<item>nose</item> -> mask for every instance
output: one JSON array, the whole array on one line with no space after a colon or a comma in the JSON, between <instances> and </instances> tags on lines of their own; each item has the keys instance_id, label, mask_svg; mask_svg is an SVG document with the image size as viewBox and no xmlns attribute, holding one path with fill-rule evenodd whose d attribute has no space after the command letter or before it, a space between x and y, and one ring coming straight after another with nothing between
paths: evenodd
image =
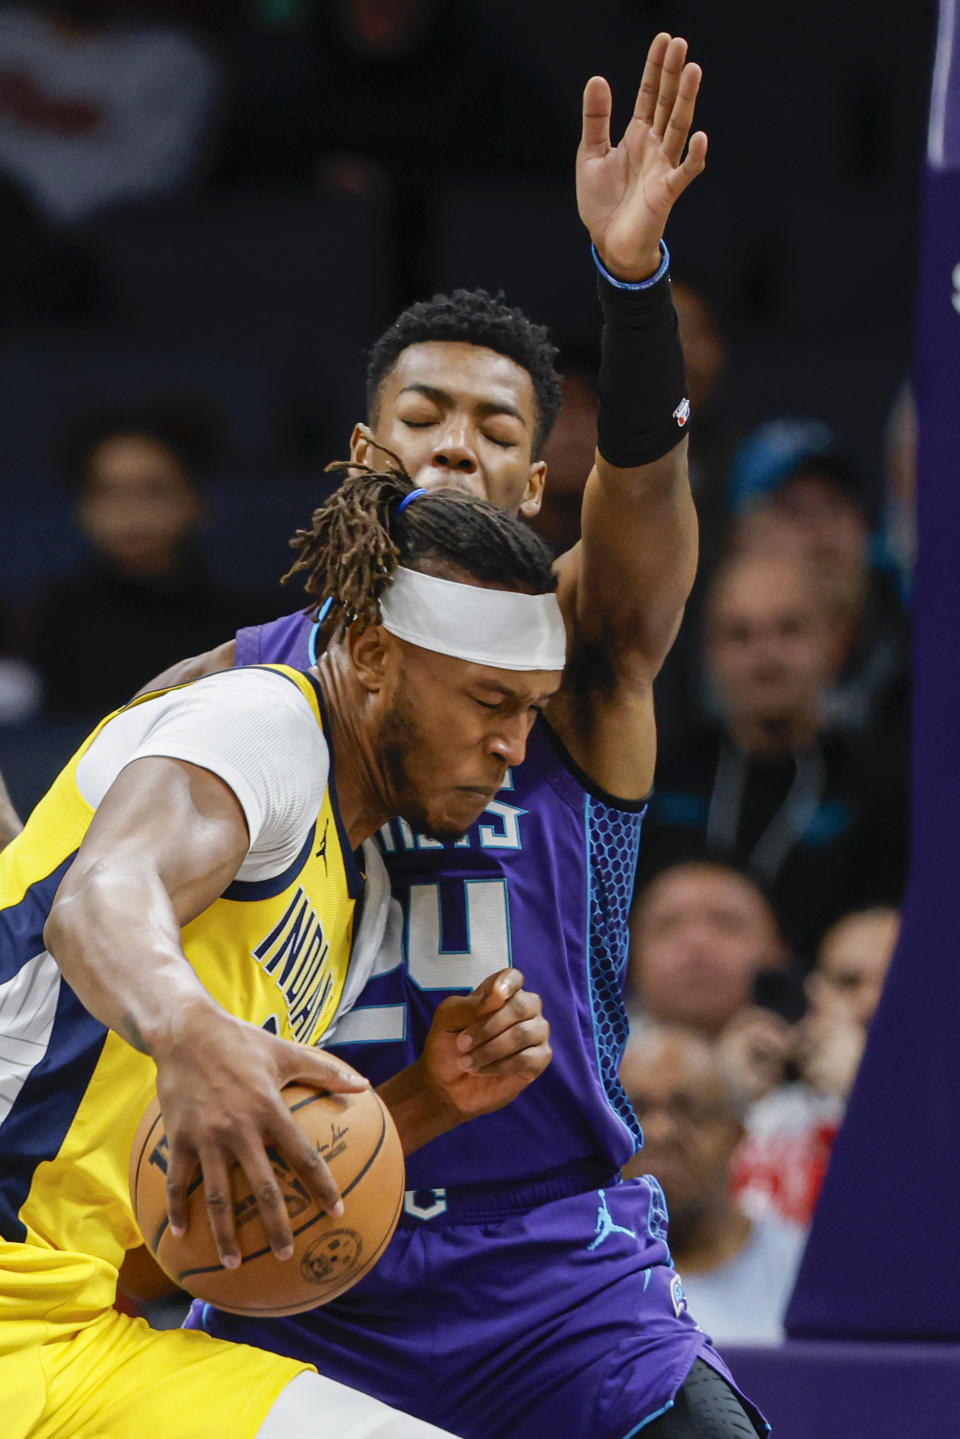
<instances>
[{"instance_id":1,"label":"nose","mask_svg":"<svg viewBox=\"0 0 960 1439\"><path fill-rule=\"evenodd\" d=\"M478 468L478 460L466 426L462 423L450 428L438 441L433 450L432 459L433 466L440 469L447 469L463 474L474 474Z\"/></svg>"},{"instance_id":2,"label":"nose","mask_svg":"<svg viewBox=\"0 0 960 1439\"><path fill-rule=\"evenodd\" d=\"M532 721L523 713L500 720L495 732L489 736L486 747L488 753L502 760L507 767L519 765L524 760L526 744Z\"/></svg>"},{"instance_id":3,"label":"nose","mask_svg":"<svg viewBox=\"0 0 960 1439\"><path fill-rule=\"evenodd\" d=\"M667 1106L660 1104L651 1104L642 1108L639 1115L647 1150L652 1150L657 1147L669 1145L676 1138L676 1126L675 1121Z\"/></svg>"},{"instance_id":4,"label":"nose","mask_svg":"<svg viewBox=\"0 0 960 1439\"><path fill-rule=\"evenodd\" d=\"M716 932L706 918L695 914L689 914L678 933L678 950L688 954L698 955L715 951L717 937Z\"/></svg>"}]
</instances>

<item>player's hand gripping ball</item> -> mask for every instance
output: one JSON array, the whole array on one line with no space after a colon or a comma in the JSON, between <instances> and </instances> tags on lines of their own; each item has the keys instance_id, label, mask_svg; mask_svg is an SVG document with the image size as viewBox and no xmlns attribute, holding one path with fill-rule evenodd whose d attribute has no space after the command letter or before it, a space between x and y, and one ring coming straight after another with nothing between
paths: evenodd
<instances>
[{"instance_id":1,"label":"player's hand gripping ball","mask_svg":"<svg viewBox=\"0 0 960 1439\"><path fill-rule=\"evenodd\" d=\"M233 1313L264 1316L294 1314L327 1302L351 1287L375 1265L393 1235L403 1203L405 1172L401 1143L389 1112L373 1089L355 1094L332 1094L300 1084L290 1084L281 1091L292 1114L319 1151L337 1182L345 1213L335 1220L319 1206L278 1151L269 1149L271 1162L285 1199L293 1235L294 1257L281 1263L273 1255L247 1178L237 1163L230 1172L233 1213L243 1262L233 1270L223 1268L206 1214L202 1181L198 1175L189 1197L188 1228L181 1239L171 1233L166 1210L167 1139L157 1099L147 1106L131 1152L130 1185L135 1213L147 1247L167 1274L188 1293Z\"/></svg>"}]
</instances>

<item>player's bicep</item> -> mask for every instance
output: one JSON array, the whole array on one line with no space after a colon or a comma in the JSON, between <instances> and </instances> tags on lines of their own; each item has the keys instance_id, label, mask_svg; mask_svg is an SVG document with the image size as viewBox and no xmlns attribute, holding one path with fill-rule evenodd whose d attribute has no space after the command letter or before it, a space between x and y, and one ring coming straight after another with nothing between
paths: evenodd
<instances>
[{"instance_id":1,"label":"player's bicep","mask_svg":"<svg viewBox=\"0 0 960 1439\"><path fill-rule=\"evenodd\" d=\"M118 883L157 879L167 894L181 926L208 907L234 879L249 847L248 829L240 801L226 782L212 772L187 761L157 756L135 759L121 771L101 801L57 899L79 890L90 875L110 870Z\"/></svg>"}]
</instances>

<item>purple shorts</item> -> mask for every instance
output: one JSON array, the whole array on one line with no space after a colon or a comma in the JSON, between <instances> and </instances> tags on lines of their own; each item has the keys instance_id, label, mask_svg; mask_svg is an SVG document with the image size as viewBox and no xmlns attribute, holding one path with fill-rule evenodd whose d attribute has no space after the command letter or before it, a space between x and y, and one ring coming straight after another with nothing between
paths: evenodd
<instances>
[{"instance_id":1,"label":"purple shorts","mask_svg":"<svg viewBox=\"0 0 960 1439\"><path fill-rule=\"evenodd\" d=\"M374 1272L330 1305L288 1319L247 1319L195 1302L187 1325L313 1363L322 1373L467 1439L542 1439L543 1434L590 1435L592 1439L626 1439L669 1408L697 1356L737 1387L687 1310L681 1283L670 1263L662 1190L650 1176L583 1190L584 1177L566 1174L512 1192L499 1187L411 1192L396 1235ZM755 1408L743 1400L761 1436L768 1428Z\"/></svg>"}]
</instances>

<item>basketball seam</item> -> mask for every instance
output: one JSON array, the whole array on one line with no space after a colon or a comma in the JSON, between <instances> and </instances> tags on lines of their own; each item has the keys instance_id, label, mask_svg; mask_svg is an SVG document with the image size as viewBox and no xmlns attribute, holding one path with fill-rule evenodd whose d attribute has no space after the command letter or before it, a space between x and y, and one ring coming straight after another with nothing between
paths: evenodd
<instances>
[{"instance_id":1,"label":"basketball seam","mask_svg":"<svg viewBox=\"0 0 960 1439\"><path fill-rule=\"evenodd\" d=\"M346 1188L341 1191L341 1198L346 1198L368 1171L382 1148L385 1141L387 1127L385 1106L379 1096L375 1094L381 1117L381 1131L375 1146L364 1165L357 1173ZM174 1277L179 1284L183 1285L185 1280L204 1274L239 1271L226 1271L222 1264L179 1271ZM241 1257L240 1270L245 1264L263 1257L272 1251L269 1244L259 1250ZM325 1216L325 1211L320 1211L298 1228L292 1231L294 1239L304 1232L321 1218ZM327 1096L322 1093L300 1102L299 1108L305 1103Z\"/></svg>"},{"instance_id":2,"label":"basketball seam","mask_svg":"<svg viewBox=\"0 0 960 1439\"><path fill-rule=\"evenodd\" d=\"M254 1317L282 1317L289 1314L303 1312L309 1308L321 1307L322 1301L315 1303L305 1303L301 1301L295 1304L281 1307L248 1305L243 1309L232 1309L222 1303L212 1305L227 1312ZM375 1265L393 1237L403 1205L405 1191L401 1191L395 1210L387 1230L378 1248L368 1262L360 1279L364 1278ZM340 1297L336 1295L330 1298Z\"/></svg>"},{"instance_id":3,"label":"basketball seam","mask_svg":"<svg viewBox=\"0 0 960 1439\"><path fill-rule=\"evenodd\" d=\"M331 1096L331 1091L321 1090L306 1097L289 1108L289 1113L294 1114L306 1106ZM152 1245L148 1241L148 1246L155 1255L169 1224L169 1216L165 1213L155 1234ZM187 1189L187 1199L191 1197L203 1182L202 1172L193 1178ZM144 1150L149 1147L149 1143L144 1145L137 1163L135 1181L136 1189L138 1193L140 1167L142 1163ZM162 1114L158 1114L157 1118L151 1126L149 1133L152 1137L157 1124L162 1123ZM214 1272L224 1266L215 1266L205 1272ZM382 1101L376 1095L379 1105L383 1108ZM186 1271L183 1273L197 1273L205 1271ZM298 1229L295 1234L303 1231ZM259 1255L248 1256L254 1258ZM260 1251L261 1254L267 1251Z\"/></svg>"}]
</instances>

